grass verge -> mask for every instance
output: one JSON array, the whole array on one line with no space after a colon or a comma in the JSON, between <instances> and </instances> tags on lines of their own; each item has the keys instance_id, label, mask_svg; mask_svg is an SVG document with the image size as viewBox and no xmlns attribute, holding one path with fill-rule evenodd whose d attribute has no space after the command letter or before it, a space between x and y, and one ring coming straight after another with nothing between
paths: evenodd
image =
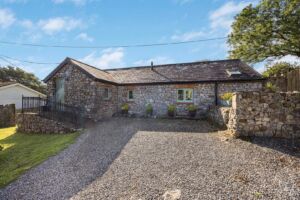
<instances>
[{"instance_id":1,"label":"grass verge","mask_svg":"<svg viewBox=\"0 0 300 200\"><path fill-rule=\"evenodd\" d=\"M14 180L26 171L31 168L39 164L45 160L49 157L56 154L65 148L70 144L74 142L79 133L63 134L45 134L41 135L37 134L16 134L16 127L12 127L8 128L4 128L0 129L0 145L4 148L0 152L0 187L3 187L9 183Z\"/></svg>"}]
</instances>

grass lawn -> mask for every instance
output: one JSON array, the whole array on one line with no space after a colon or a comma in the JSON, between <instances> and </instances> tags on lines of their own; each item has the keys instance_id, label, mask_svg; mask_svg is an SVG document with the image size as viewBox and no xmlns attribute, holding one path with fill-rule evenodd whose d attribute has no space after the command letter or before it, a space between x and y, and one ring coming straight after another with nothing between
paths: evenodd
<instances>
[{"instance_id":1,"label":"grass lawn","mask_svg":"<svg viewBox=\"0 0 300 200\"><path fill-rule=\"evenodd\" d=\"M0 152L0 187L2 187L14 180L27 170L39 164L47 158L56 154L60 151L65 148L70 144L74 142L79 133L65 134L49 134L45 135L31 134L15 134L16 127L12 127L8 128L4 128L0 129L0 145L5 148Z\"/></svg>"}]
</instances>

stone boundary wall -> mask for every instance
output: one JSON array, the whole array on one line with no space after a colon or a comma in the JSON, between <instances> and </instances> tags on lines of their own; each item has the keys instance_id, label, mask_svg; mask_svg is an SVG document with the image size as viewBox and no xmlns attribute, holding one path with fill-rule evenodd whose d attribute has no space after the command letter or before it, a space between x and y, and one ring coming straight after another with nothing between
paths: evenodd
<instances>
[{"instance_id":1,"label":"stone boundary wall","mask_svg":"<svg viewBox=\"0 0 300 200\"><path fill-rule=\"evenodd\" d=\"M8 127L13 126L15 126L16 122L16 117L15 104L9 104L7 105L0 105L0 128Z\"/></svg>"},{"instance_id":2,"label":"stone boundary wall","mask_svg":"<svg viewBox=\"0 0 300 200\"><path fill-rule=\"evenodd\" d=\"M228 128L235 136L261 136L272 137L295 138L300 138L300 93L298 92L277 93L257 92L239 92L234 95L232 102L232 109L230 110Z\"/></svg>"},{"instance_id":3,"label":"stone boundary wall","mask_svg":"<svg viewBox=\"0 0 300 200\"><path fill-rule=\"evenodd\" d=\"M222 128L227 128L227 125L229 120L229 116L230 110L233 108L229 107L213 106L208 110L207 117L209 121L213 123Z\"/></svg>"},{"instance_id":4,"label":"stone boundary wall","mask_svg":"<svg viewBox=\"0 0 300 200\"><path fill-rule=\"evenodd\" d=\"M76 131L72 126L56 121L41 117L37 114L33 113L22 113L17 115L17 123L18 129L17 127L17 132L24 133L34 133L45 134L49 134L62 133L60 134L66 133L70 133Z\"/></svg>"}]
</instances>

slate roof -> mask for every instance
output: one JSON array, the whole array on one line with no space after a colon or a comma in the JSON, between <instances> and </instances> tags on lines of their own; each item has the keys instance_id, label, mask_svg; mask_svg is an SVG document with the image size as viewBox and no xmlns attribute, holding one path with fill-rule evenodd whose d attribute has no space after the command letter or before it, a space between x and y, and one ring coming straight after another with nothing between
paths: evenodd
<instances>
[{"instance_id":1,"label":"slate roof","mask_svg":"<svg viewBox=\"0 0 300 200\"><path fill-rule=\"evenodd\" d=\"M109 82L115 84L119 84L123 85L130 84L148 84L179 83L202 82L213 82L220 81L218 82L235 81L242 81L263 80L262 76L251 67L245 63L237 59L226 60L208 61L195 62L185 63L169 64L149 66L134 67L102 70L71 58L67 58L51 73L44 80L46 83L67 61L72 63L88 75L100 81ZM239 71L241 74L230 76L227 71Z\"/></svg>"}]
</instances>

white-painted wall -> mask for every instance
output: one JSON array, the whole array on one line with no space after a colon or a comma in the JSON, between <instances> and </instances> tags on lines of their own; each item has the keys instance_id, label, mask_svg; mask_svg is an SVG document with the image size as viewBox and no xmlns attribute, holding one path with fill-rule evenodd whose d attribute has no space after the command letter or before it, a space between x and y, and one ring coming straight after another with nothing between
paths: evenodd
<instances>
[{"instance_id":1,"label":"white-painted wall","mask_svg":"<svg viewBox=\"0 0 300 200\"><path fill-rule=\"evenodd\" d=\"M42 95L38 93L23 87L19 85L15 85L13 86L0 88L0 105L13 104L17 105L16 106L16 109L21 109L22 107L22 94L23 96L32 97L42 97Z\"/></svg>"}]
</instances>

